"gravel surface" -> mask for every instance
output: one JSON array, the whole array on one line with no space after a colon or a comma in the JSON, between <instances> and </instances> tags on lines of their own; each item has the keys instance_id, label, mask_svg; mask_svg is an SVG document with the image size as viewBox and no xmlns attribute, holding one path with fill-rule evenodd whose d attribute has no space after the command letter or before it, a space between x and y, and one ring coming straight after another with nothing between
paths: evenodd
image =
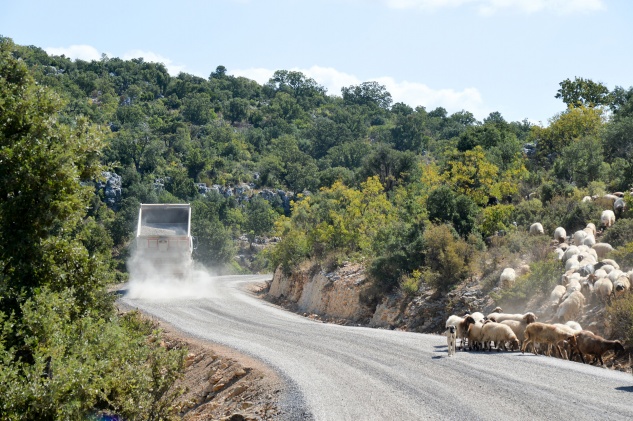
<instances>
[{"instance_id":1,"label":"gravel surface","mask_svg":"<svg viewBox=\"0 0 633 421\"><path fill-rule=\"evenodd\" d=\"M180 295L176 292L187 288L177 288L171 299L120 299L125 303L166 321L197 338L228 346L257 358L277 371L287 384L285 398L281 402L284 419L297 420L439 420L489 420L494 419L541 420L630 420L633 416L633 375L558 359L517 352L470 353L458 351L456 357L447 357L446 342L443 336L324 324L287 312L248 293L248 284L269 280L271 276L228 276L214 278L197 286L195 294Z\"/></svg>"}]
</instances>

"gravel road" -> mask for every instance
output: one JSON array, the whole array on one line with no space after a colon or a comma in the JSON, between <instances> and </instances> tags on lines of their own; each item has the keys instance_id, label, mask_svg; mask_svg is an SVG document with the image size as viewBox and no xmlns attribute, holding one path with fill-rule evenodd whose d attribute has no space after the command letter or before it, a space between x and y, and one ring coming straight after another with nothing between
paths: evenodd
<instances>
[{"instance_id":1,"label":"gravel road","mask_svg":"<svg viewBox=\"0 0 633 421\"><path fill-rule=\"evenodd\" d=\"M289 420L520 420L633 420L633 375L559 359L514 352L491 353L459 352L448 359L444 336L325 324L287 312L256 297L247 291L247 284L269 280L271 276L226 276L199 280L192 287L181 285L174 288L130 285L129 292L121 301L165 321L198 338L225 345L260 359L280 373L289 385L281 408Z\"/></svg>"}]
</instances>

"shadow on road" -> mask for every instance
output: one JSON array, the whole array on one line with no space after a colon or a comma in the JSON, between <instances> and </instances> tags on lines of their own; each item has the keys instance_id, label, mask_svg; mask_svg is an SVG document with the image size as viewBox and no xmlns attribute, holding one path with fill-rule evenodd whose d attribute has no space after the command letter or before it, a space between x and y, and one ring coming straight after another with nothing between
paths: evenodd
<instances>
[{"instance_id":1,"label":"shadow on road","mask_svg":"<svg viewBox=\"0 0 633 421\"><path fill-rule=\"evenodd\" d=\"M620 387L616 387L615 390L617 390L627 392L633 392L633 386L622 386Z\"/></svg>"}]
</instances>

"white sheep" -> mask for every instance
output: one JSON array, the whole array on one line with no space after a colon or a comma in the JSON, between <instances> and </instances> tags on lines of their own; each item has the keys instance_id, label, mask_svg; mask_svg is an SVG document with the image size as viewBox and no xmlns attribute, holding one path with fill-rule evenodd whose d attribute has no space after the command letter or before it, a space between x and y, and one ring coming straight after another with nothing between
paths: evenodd
<instances>
[{"instance_id":1,"label":"white sheep","mask_svg":"<svg viewBox=\"0 0 633 421\"><path fill-rule=\"evenodd\" d=\"M614 283L614 287L617 279L626 274L624 272L618 269L614 269L609 272L607 277Z\"/></svg>"},{"instance_id":2,"label":"white sheep","mask_svg":"<svg viewBox=\"0 0 633 421\"><path fill-rule=\"evenodd\" d=\"M591 234L595 236L597 233L597 229L595 225L595 224L591 223L588 223L585 229L585 230L591 230ZM586 231L588 232L590 231Z\"/></svg>"},{"instance_id":3,"label":"white sheep","mask_svg":"<svg viewBox=\"0 0 633 421\"><path fill-rule=\"evenodd\" d=\"M613 211L607 209L602 212L601 217L601 225L606 228L611 227L615 222L615 215Z\"/></svg>"},{"instance_id":4,"label":"white sheep","mask_svg":"<svg viewBox=\"0 0 633 421\"><path fill-rule=\"evenodd\" d=\"M574 321L568 321L564 324L567 326L571 328L575 331L581 331L582 329L581 325L578 322Z\"/></svg>"},{"instance_id":5,"label":"white sheep","mask_svg":"<svg viewBox=\"0 0 633 421\"><path fill-rule=\"evenodd\" d=\"M502 288L506 288L511 286L514 282L516 279L516 273L514 269L512 268L505 268L502 272L499 279L499 284Z\"/></svg>"},{"instance_id":6,"label":"white sheep","mask_svg":"<svg viewBox=\"0 0 633 421\"><path fill-rule=\"evenodd\" d=\"M478 322L471 324L469 324L467 337L468 341L468 346L470 350L479 349L483 348L482 341L483 336L482 335L483 322Z\"/></svg>"},{"instance_id":7,"label":"white sheep","mask_svg":"<svg viewBox=\"0 0 633 421\"><path fill-rule=\"evenodd\" d=\"M613 284L610 279L605 277L596 280L594 284L594 296L598 298L601 302L605 303L609 301L611 296L613 292Z\"/></svg>"},{"instance_id":8,"label":"white sheep","mask_svg":"<svg viewBox=\"0 0 633 421\"><path fill-rule=\"evenodd\" d=\"M472 317L475 323L482 322L485 318L484 314L480 312L473 312L473 313L469 315Z\"/></svg>"},{"instance_id":9,"label":"white sheep","mask_svg":"<svg viewBox=\"0 0 633 421\"><path fill-rule=\"evenodd\" d=\"M580 268L580 263L578 259L578 255L574 255L569 259L565 262L565 270L568 271L576 270L576 269Z\"/></svg>"},{"instance_id":10,"label":"white sheep","mask_svg":"<svg viewBox=\"0 0 633 421\"><path fill-rule=\"evenodd\" d=\"M602 269L608 274L612 272L613 270L617 270L616 269L613 265L607 264L605 265L603 265L601 269Z\"/></svg>"},{"instance_id":11,"label":"white sheep","mask_svg":"<svg viewBox=\"0 0 633 421\"><path fill-rule=\"evenodd\" d=\"M588 235L586 231L582 230L578 230L573 234L572 238L573 244L577 246L582 245L584 240L587 236Z\"/></svg>"},{"instance_id":12,"label":"white sheep","mask_svg":"<svg viewBox=\"0 0 633 421\"><path fill-rule=\"evenodd\" d=\"M537 222L532 224L529 229L529 235L542 235L544 234L544 230L542 224Z\"/></svg>"},{"instance_id":13,"label":"white sheep","mask_svg":"<svg viewBox=\"0 0 633 421\"><path fill-rule=\"evenodd\" d=\"M615 269L620 269L620 267L618 263L615 260L611 259L602 259L603 264L606 265L610 265ZM606 242L605 244L607 244Z\"/></svg>"},{"instance_id":14,"label":"white sheep","mask_svg":"<svg viewBox=\"0 0 633 421\"><path fill-rule=\"evenodd\" d=\"M561 303L556 314L556 319L564 321L564 322L578 318L582 313L583 308L585 303L585 298L583 294L579 290L575 290L565 299Z\"/></svg>"},{"instance_id":15,"label":"white sheep","mask_svg":"<svg viewBox=\"0 0 633 421\"><path fill-rule=\"evenodd\" d=\"M558 285L556 286L555 286L550 295L550 300L551 306L553 306L558 307L559 303L560 303L561 299L566 292L566 287L562 285Z\"/></svg>"},{"instance_id":16,"label":"white sheep","mask_svg":"<svg viewBox=\"0 0 633 421\"><path fill-rule=\"evenodd\" d=\"M624 274L618 278L614 283L613 281L613 289L615 296L619 296L624 294L630 290L630 281L628 276Z\"/></svg>"},{"instance_id":17,"label":"white sheep","mask_svg":"<svg viewBox=\"0 0 633 421\"><path fill-rule=\"evenodd\" d=\"M524 314L497 313L492 313L487 316L488 320L499 323L505 320L514 320L522 322L525 320L526 324L533 323L537 318L533 312L528 312Z\"/></svg>"},{"instance_id":18,"label":"white sheep","mask_svg":"<svg viewBox=\"0 0 633 421\"><path fill-rule=\"evenodd\" d=\"M613 251L613 247L608 243L600 242L591 246L593 250L595 250L596 253L599 258L602 259L609 253Z\"/></svg>"},{"instance_id":19,"label":"white sheep","mask_svg":"<svg viewBox=\"0 0 633 421\"><path fill-rule=\"evenodd\" d=\"M519 342L516 336L510 327L504 324L487 321L482 328L482 340L486 349L491 350L491 342L494 342L497 350L499 351L502 349L507 350L505 343L510 341L511 345L511 349L518 349Z\"/></svg>"},{"instance_id":20,"label":"white sheep","mask_svg":"<svg viewBox=\"0 0 633 421\"><path fill-rule=\"evenodd\" d=\"M565 252L562 248L559 247L555 249L554 252L556 256L559 261L562 260L563 257Z\"/></svg>"},{"instance_id":21,"label":"white sheep","mask_svg":"<svg viewBox=\"0 0 633 421\"><path fill-rule=\"evenodd\" d=\"M571 245L566 249L562 259L562 261L566 262L568 260L573 256L577 255L580 251L577 246L573 245Z\"/></svg>"},{"instance_id":22,"label":"white sheep","mask_svg":"<svg viewBox=\"0 0 633 421\"><path fill-rule=\"evenodd\" d=\"M567 237L566 230L562 227L557 227L554 232L553 238L556 240L560 243L562 243L566 241L566 235Z\"/></svg>"},{"instance_id":23,"label":"white sheep","mask_svg":"<svg viewBox=\"0 0 633 421\"><path fill-rule=\"evenodd\" d=\"M585 238L582 243L582 245L587 245L585 246L591 247L596 244L596 240L594 235L592 234L588 234Z\"/></svg>"},{"instance_id":24,"label":"white sheep","mask_svg":"<svg viewBox=\"0 0 633 421\"><path fill-rule=\"evenodd\" d=\"M591 202L593 200L591 196L585 196L580 200L583 202Z\"/></svg>"},{"instance_id":25,"label":"white sheep","mask_svg":"<svg viewBox=\"0 0 633 421\"><path fill-rule=\"evenodd\" d=\"M583 245L578 246L579 253L578 254L580 255L579 260L581 260L588 256L591 256L595 261L596 263L598 260L598 256L596 251L589 246L583 244Z\"/></svg>"},{"instance_id":26,"label":"white sheep","mask_svg":"<svg viewBox=\"0 0 633 421\"><path fill-rule=\"evenodd\" d=\"M530 324L532 320L524 320L520 321L514 320L505 320L499 323L504 324L510 327L516 336L519 342L519 345L522 345L524 338L524 333L526 326Z\"/></svg>"}]
</instances>

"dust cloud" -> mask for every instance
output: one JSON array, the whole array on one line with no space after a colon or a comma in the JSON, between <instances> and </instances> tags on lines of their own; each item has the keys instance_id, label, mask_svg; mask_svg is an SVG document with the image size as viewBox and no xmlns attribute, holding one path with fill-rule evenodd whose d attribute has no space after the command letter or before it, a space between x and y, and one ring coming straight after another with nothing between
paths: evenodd
<instances>
[{"instance_id":1,"label":"dust cloud","mask_svg":"<svg viewBox=\"0 0 633 421\"><path fill-rule=\"evenodd\" d=\"M218 275L203 267L189 262L183 265L170 265L149 261L134 253L127 263L130 278L125 296L131 299L153 300L160 301L182 299L200 299L214 297L215 281Z\"/></svg>"}]
</instances>

